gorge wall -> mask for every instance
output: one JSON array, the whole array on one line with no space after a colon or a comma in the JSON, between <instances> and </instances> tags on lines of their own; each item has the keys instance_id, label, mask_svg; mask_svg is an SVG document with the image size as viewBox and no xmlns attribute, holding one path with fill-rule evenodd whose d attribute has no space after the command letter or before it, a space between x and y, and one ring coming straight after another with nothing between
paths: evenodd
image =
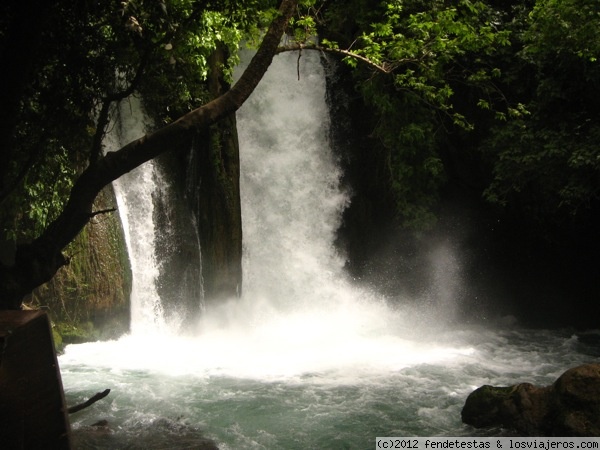
<instances>
[{"instance_id":1,"label":"gorge wall","mask_svg":"<svg viewBox=\"0 0 600 450\"><path fill-rule=\"evenodd\" d=\"M377 124L375 112L366 104L346 66L329 60L328 95L332 118L331 137L344 169L344 180L351 193L351 201L344 213L342 225L338 233L338 247L346 254L347 268L352 277L399 301L425 301L436 281L436 270L443 270L454 285L462 283L458 297L457 318L470 321L494 321L513 316L520 324L539 327L572 326L584 328L597 326L596 319L600 313L600 267L597 263L598 248L597 231L600 218L598 205L581 214L579 218L558 223L539 224L532 220L518 202L502 208L487 203L481 195L489 182L489 169L477 149L477 134L442 131L437 151L444 166L445 178L432 211L437 218L433 228L415 231L403 226L393 190L392 149L386 147L374 133ZM440 253L440 249L451 249L454 255ZM434 258L440 263L435 269ZM452 272L450 265L457 265Z\"/></svg>"},{"instance_id":2,"label":"gorge wall","mask_svg":"<svg viewBox=\"0 0 600 450\"><path fill-rule=\"evenodd\" d=\"M164 231L166 222L170 223L174 230L186 227L186 231L176 231L171 233L173 248L181 248L179 257L172 252L168 258L163 258L170 253L164 244L157 249L158 259L162 261L160 283L163 288L160 297L166 297L180 284L178 277L182 275L181 264L185 265L188 273L194 272L188 265L196 263L198 270L194 275L200 283L200 291L189 298L202 298L202 303L238 297L241 293L242 279L242 231L239 186L240 167L235 114L203 132L196 135L189 147L161 156L158 162L164 173L165 179L172 189L172 196L158 209L162 211L163 218L158 217L159 229ZM227 53L221 48L213 53L209 61L211 68L207 84L208 92L211 98L216 98L230 87L223 77L222 69ZM192 219L194 229L180 223ZM169 218L165 220L165 212L169 209L173 211ZM157 241L170 242L161 235Z\"/></svg>"},{"instance_id":3,"label":"gorge wall","mask_svg":"<svg viewBox=\"0 0 600 450\"><path fill-rule=\"evenodd\" d=\"M66 253L70 258L70 264L60 269L51 281L35 290L25 302L26 307L43 309L48 312L52 321L57 345L90 340L115 338L129 330L129 297L131 289L131 273L121 224L117 211L96 215L68 248ZM97 198L94 207L95 212L115 208L116 203L112 186L108 185Z\"/></svg>"}]
</instances>

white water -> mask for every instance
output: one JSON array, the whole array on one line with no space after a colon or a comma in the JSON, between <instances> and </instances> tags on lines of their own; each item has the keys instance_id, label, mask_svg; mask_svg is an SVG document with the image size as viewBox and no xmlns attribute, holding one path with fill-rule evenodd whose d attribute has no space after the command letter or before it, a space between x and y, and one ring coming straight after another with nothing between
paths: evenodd
<instances>
[{"instance_id":1,"label":"white water","mask_svg":"<svg viewBox=\"0 0 600 450\"><path fill-rule=\"evenodd\" d=\"M316 52L302 58L301 81L296 80L296 55L287 55L278 58L258 89L239 113L239 135L242 173L241 188L244 231L244 297L206 311L194 338L176 336L166 327L154 281L158 272L153 250L155 232L152 220L152 193L159 181L151 163L147 164L122 178L117 185L133 267L132 318L131 335L116 342L69 348L65 356L118 368L161 370L173 374L200 373L275 379L334 371L344 378L366 372L394 371L416 363L445 360L472 352L472 348L451 346L426 339L422 333L414 333L414 316L408 320L402 312L390 309L384 301L350 284L343 271L343 261L332 244L348 197L339 184L341 173L328 142L329 117L325 97L325 77ZM128 142L145 125L139 104L133 103L138 117L132 116L126 107L121 113L121 144ZM196 359L185 358L189 354L200 354ZM159 358L151 357L157 350L163 355Z\"/></svg>"},{"instance_id":2,"label":"white water","mask_svg":"<svg viewBox=\"0 0 600 450\"><path fill-rule=\"evenodd\" d=\"M92 448L149 448L193 448L201 431L225 448L370 448L376 436L467 434L474 432L460 423L459 409L471 389L482 384L507 384L525 380L547 384L569 366L588 358L575 337L562 333L450 328L437 310L418 310L388 305L386 301L353 285L344 276L342 259L333 248L333 238L348 198L339 185L340 172L327 141L328 125L324 80L317 54L305 54L301 60L301 81L296 80L296 55L279 55L256 91L239 113L242 174L241 179L245 246L243 298L206 311L194 336L178 336L166 330L151 287L142 284L136 292L134 310L145 312L133 318L132 333L117 341L70 345L60 360L67 397L74 402L107 387L114 389L109 401L85 411L73 424L84 435L85 425L106 417L114 432L108 437L89 436ZM458 259L445 256L437 261L441 273L459 274ZM459 291L452 279L447 291L441 291L439 305L449 309ZM134 270L140 284L144 270L156 265L147 258ZM141 206L150 195L146 191L125 203ZM141 209L128 219L150 226ZM150 243L150 238L130 236L129 242ZM440 275L436 289L443 288L444 279Z\"/></svg>"},{"instance_id":3,"label":"white water","mask_svg":"<svg viewBox=\"0 0 600 450\"><path fill-rule=\"evenodd\" d=\"M158 266L154 256L155 227L153 221L153 207L152 193L156 188L158 174L155 170L153 162L149 161L121 177L113 183L119 211L123 226L132 272L132 290L131 329L133 333L148 333L164 327L162 307L154 281L158 276ZM150 121L143 111L140 100L135 97L131 97L119 104L116 119L111 125L112 129L104 141L106 152L114 151L146 133L146 128Z\"/></svg>"}]
</instances>

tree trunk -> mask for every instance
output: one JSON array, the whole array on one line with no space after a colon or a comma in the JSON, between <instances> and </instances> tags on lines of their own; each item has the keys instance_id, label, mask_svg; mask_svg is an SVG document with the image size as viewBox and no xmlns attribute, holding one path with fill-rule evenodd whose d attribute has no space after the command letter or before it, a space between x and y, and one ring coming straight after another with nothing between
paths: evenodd
<instances>
[{"instance_id":1,"label":"tree trunk","mask_svg":"<svg viewBox=\"0 0 600 450\"><path fill-rule=\"evenodd\" d=\"M63 256L62 251L82 229L92 216L92 207L95 197L104 186L143 163L170 149L181 148L193 133L201 132L236 111L252 93L271 63L287 24L295 10L297 1L293 0L282 0L278 17L272 22L259 49L246 70L231 90L205 105L190 112L171 124L132 142L115 152L111 152L86 169L77 180L71 192L69 200L58 218L36 239L31 243L17 247L14 265L0 267L0 309L18 309L24 296L36 287L50 280L59 268L67 264L68 260Z\"/></svg>"}]
</instances>

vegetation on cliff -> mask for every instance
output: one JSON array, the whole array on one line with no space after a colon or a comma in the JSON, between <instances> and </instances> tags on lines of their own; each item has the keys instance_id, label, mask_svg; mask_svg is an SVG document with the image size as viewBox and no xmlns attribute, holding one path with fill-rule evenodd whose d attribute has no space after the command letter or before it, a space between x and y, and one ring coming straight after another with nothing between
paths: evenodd
<instances>
[{"instance_id":1,"label":"vegetation on cliff","mask_svg":"<svg viewBox=\"0 0 600 450\"><path fill-rule=\"evenodd\" d=\"M130 311L131 272L121 224L119 217L114 211L94 217L68 247L67 252L72 255L70 263L57 273L53 279L33 291L30 297L25 299L25 307L44 310L48 313L52 322L55 341L58 349L69 343L102 339L114 339L129 331ZM96 199L95 208L99 210L108 210L116 204L112 188L108 185Z\"/></svg>"},{"instance_id":2,"label":"vegetation on cliff","mask_svg":"<svg viewBox=\"0 0 600 450\"><path fill-rule=\"evenodd\" d=\"M16 251L0 268L0 288L2 308L17 308L23 295L49 280L70 259L61 253L95 215L91 204L102 187L123 173L169 149L189 147L194 138L234 112L250 94L277 51L318 49L348 64L355 88L353 101L359 97L364 113L363 138L373 143L376 172L363 175L372 180L381 175L376 187L362 199L365 213L370 202L392 212L380 215L380 220L421 231L434 223L441 199L458 190L488 202L490 212L483 220L501 220L509 234L518 230L531 241L576 243L569 238L578 233L593 239L592 228L597 222L600 164L597 144L598 36L600 7L591 0L525 0L512 2L424 0L282 1L159 1L127 0L118 5L68 0L11 0L0 5L1 76L6 95L0 117L0 218L4 240L18 243ZM159 130L105 157L101 143L117 103L135 93L142 94ZM211 95L207 86L212 56L224 49L220 67L228 82L241 40L261 43L256 59L232 90ZM296 38L279 48L283 32ZM223 151L216 163L217 167L228 155ZM354 182L363 176L355 171Z\"/></svg>"},{"instance_id":3,"label":"vegetation on cliff","mask_svg":"<svg viewBox=\"0 0 600 450\"><path fill-rule=\"evenodd\" d=\"M40 120L25 120L19 113L39 110L37 104L25 109L47 89L51 100L58 93L66 111L64 115L56 114L62 121L79 119L81 142L62 135L64 126L51 130L64 139L55 138L73 159L88 160L87 168L77 177L66 203L58 202L35 240L18 244L13 261L0 267L1 308L18 308L24 295L52 278L56 272L68 262L62 251L95 215L92 208L95 197L106 184L148 160L170 149L181 148L193 138L194 134L234 112L250 94L269 65L287 23L295 8L295 2L283 1L262 41L260 48L246 72L231 90L196 110L200 99L190 98L190 111L179 119L115 152L102 156L102 141L113 105L137 90L142 80L175 68L180 51L187 56L184 66L192 68L196 79L203 78L206 58L201 49L212 51L218 41L226 40L240 24L250 29L263 19L255 4L220 2L216 5L187 2L160 3L123 2L121 10L89 4L70 5L67 1L36 5L14 2L4 5L3 57L8 63L17 45L19 53L33 58L37 45L51 44L47 54L36 53L29 72L10 64L4 74L5 78L22 86L22 90L16 90L8 111L10 118L1 136L4 162L1 175L2 199L16 198L14 205L23 204L22 188L25 176L31 172L35 162L39 163L38 172L43 172L54 155L47 153L47 136L41 136L31 144L40 151L39 158L30 158L22 145L28 141L18 139L20 127L39 127ZM40 27L26 30L31 39L25 39L17 25L25 20L30 6L35 6L31 20L39 20ZM4 222L12 224L20 213L18 206L10 209ZM71 31L63 48L51 46L64 42L57 33ZM57 78L74 82L60 87ZM171 77L174 83L182 84L180 75ZM183 87L172 91L190 93ZM63 54L68 59L56 64ZM94 123L92 111L99 111ZM53 76L43 76L46 68ZM37 90L37 82L47 83ZM77 89L75 96L68 88Z\"/></svg>"}]
</instances>

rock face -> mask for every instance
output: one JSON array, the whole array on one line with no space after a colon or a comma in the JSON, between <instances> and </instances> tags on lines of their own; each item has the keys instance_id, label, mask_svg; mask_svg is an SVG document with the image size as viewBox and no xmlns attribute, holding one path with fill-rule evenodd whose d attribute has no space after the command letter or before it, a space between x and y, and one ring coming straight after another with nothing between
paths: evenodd
<instances>
[{"instance_id":1,"label":"rock face","mask_svg":"<svg viewBox=\"0 0 600 450\"><path fill-rule=\"evenodd\" d=\"M61 269L52 280L35 290L25 303L27 307L47 311L54 326L52 330L62 336L63 344L102 339L113 339L129 331L130 312L131 272L121 223L116 213L100 214L92 220L68 248L65 253L71 257L70 264ZM111 186L107 186L96 199L93 209L98 211L112 208L117 204ZM57 334L54 341L59 344Z\"/></svg>"},{"instance_id":2,"label":"rock face","mask_svg":"<svg viewBox=\"0 0 600 450\"><path fill-rule=\"evenodd\" d=\"M476 427L501 426L514 429L521 434L529 436L600 436L600 364L587 364L570 369L560 376L553 385L545 387L537 387L527 383L506 387L482 386L470 394L461 413L463 422Z\"/></svg>"},{"instance_id":3,"label":"rock face","mask_svg":"<svg viewBox=\"0 0 600 450\"><path fill-rule=\"evenodd\" d=\"M242 281L242 225L239 183L240 174L239 153L235 113L206 130L198 133L190 144L190 148L183 148L175 154L163 155L158 159L165 174L166 182L173 185L173 194L164 200L160 208L163 218L159 222L168 222L168 226L179 223L167 239L159 238L163 243L171 242L170 248L162 245L158 252L162 267L159 288L161 299L168 299L167 304L172 305L172 297L177 297L178 286L189 285L195 278L200 282L199 293L189 292L178 297L206 304L240 296ZM217 98L229 89L222 70L227 58L227 49L219 46L210 56L208 62L211 68L208 76L207 89L210 98ZM189 312L185 314L193 321L193 307L199 314L201 308L190 303L186 307ZM182 223L192 218L195 230L191 230L188 223ZM169 227L158 226L164 231ZM197 255L198 243L201 250Z\"/></svg>"},{"instance_id":4,"label":"rock face","mask_svg":"<svg viewBox=\"0 0 600 450\"><path fill-rule=\"evenodd\" d=\"M190 163L195 169L196 183L196 195L192 197L193 204L197 207L197 218L201 248L204 301L210 303L240 296L242 283L242 226L239 179L240 175L239 147L235 113L199 135L194 143L195 156ZM208 80L208 88L211 98L217 98L230 88L222 70L228 55L225 46L218 46L208 59L209 65L215 69L209 72Z\"/></svg>"},{"instance_id":5,"label":"rock face","mask_svg":"<svg viewBox=\"0 0 600 450\"><path fill-rule=\"evenodd\" d=\"M185 317L192 323L196 320L201 309L202 293L202 280L201 255L197 224L194 216L195 212L190 204L188 194L186 166L190 154L170 152L161 156L155 160L155 175L165 181L158 183L158 188L152 195L154 208L153 217L155 230L154 243L154 254L158 268L158 275L156 281L156 288L161 300L164 316L168 323L172 323L172 318Z\"/></svg>"}]
</instances>

